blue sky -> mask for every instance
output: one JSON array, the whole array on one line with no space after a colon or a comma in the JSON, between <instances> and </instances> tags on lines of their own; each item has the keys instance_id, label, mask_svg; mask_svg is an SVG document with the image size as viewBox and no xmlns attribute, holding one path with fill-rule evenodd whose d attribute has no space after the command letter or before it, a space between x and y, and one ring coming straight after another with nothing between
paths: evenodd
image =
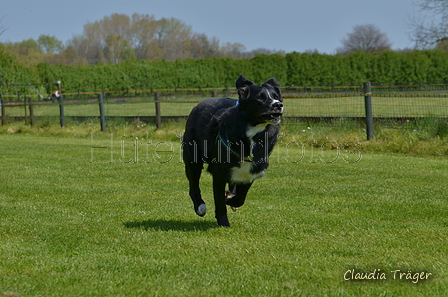
<instances>
[{"instance_id":1,"label":"blue sky","mask_svg":"<svg viewBox=\"0 0 448 297\"><path fill-rule=\"evenodd\" d=\"M42 34L54 36L65 43L74 35L82 33L84 24L96 21L115 12L131 15L135 13L154 15L157 19L174 17L191 26L193 31L205 34L209 37L217 37L222 44L227 42L244 44L248 51L259 48L302 52L315 49L322 53L332 54L355 25L374 24L387 35L392 44L392 49L401 49L414 46L409 37L410 29L408 24L411 17L418 14L417 0L253 0L79 0L75 1L69 0L0 0L0 16L3 27L8 28L0 37L0 42L16 42L31 38L36 39Z\"/></svg>"}]
</instances>

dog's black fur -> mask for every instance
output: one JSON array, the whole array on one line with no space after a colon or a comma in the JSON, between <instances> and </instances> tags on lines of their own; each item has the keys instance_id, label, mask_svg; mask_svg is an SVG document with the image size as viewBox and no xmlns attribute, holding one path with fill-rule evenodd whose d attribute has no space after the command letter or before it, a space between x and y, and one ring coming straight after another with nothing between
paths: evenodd
<instances>
[{"instance_id":1,"label":"dog's black fur","mask_svg":"<svg viewBox=\"0 0 448 297\"><path fill-rule=\"evenodd\" d=\"M279 83L275 78L271 78L259 87L242 75L235 81L239 96L239 100L227 98L210 98L204 100L194 107L187 120L186 129L183 139L183 157L190 188L189 193L194 205L195 212L200 216L206 215L206 207L201 195L199 184L203 163L209 163L208 170L213 175L213 185L215 208L215 215L219 225L224 226L230 226L227 216L226 204L235 209L243 205L248 191L254 180L262 177L268 167L268 159L278 138L280 118L283 112L283 106ZM229 190L224 189L229 183Z\"/></svg>"}]
</instances>

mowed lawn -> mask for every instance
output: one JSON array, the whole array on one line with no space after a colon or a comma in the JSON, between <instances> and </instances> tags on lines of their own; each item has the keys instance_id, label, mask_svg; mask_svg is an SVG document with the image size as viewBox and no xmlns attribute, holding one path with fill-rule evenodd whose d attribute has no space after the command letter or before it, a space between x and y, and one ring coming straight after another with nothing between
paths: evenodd
<instances>
[{"instance_id":1,"label":"mowed lawn","mask_svg":"<svg viewBox=\"0 0 448 297\"><path fill-rule=\"evenodd\" d=\"M229 212L231 228L217 227L214 217L210 175L203 173L202 190L209 210L204 219L196 216L188 196L188 187L180 157L180 144L172 140L152 140L97 133L91 137L80 138L11 134L0 135L0 295L11 296L441 296L446 294L448 278L448 203L447 194L448 160L444 158L341 151L339 156L332 150L318 152L309 147L301 148L294 144L280 143L272 157L272 163L265 177L255 182L243 207L237 213ZM377 279L355 280L363 274Z\"/></svg>"}]
</instances>

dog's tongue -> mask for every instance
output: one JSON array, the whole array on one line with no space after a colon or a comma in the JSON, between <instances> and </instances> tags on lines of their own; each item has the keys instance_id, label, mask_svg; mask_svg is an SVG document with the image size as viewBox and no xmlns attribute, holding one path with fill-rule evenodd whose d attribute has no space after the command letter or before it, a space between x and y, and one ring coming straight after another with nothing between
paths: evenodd
<instances>
[{"instance_id":1,"label":"dog's tongue","mask_svg":"<svg viewBox=\"0 0 448 297\"><path fill-rule=\"evenodd\" d=\"M281 114L279 113L274 113L270 114L266 114L261 117L267 122L270 122L276 124L280 122L281 120Z\"/></svg>"},{"instance_id":2,"label":"dog's tongue","mask_svg":"<svg viewBox=\"0 0 448 297\"><path fill-rule=\"evenodd\" d=\"M281 120L280 115L270 115L272 116L271 118L271 122L275 123L279 123Z\"/></svg>"}]
</instances>

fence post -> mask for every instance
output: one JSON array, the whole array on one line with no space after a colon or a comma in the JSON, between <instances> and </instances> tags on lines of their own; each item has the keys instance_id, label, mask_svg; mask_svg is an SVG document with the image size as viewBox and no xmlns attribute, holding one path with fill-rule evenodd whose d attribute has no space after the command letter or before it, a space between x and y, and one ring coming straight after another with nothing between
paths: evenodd
<instances>
[{"instance_id":1,"label":"fence post","mask_svg":"<svg viewBox=\"0 0 448 297\"><path fill-rule=\"evenodd\" d=\"M6 107L5 107L2 93L0 91L0 104L2 120L2 125L3 127L6 123Z\"/></svg>"},{"instance_id":2,"label":"fence post","mask_svg":"<svg viewBox=\"0 0 448 297\"><path fill-rule=\"evenodd\" d=\"M213 92L212 90L212 97L214 98L218 97L218 93L215 89Z\"/></svg>"},{"instance_id":3,"label":"fence post","mask_svg":"<svg viewBox=\"0 0 448 297\"><path fill-rule=\"evenodd\" d=\"M60 125L61 127L65 127L65 118L64 111L63 98L61 85L61 81L58 81L54 84L58 87L59 95L60 95L58 99L59 104L60 116Z\"/></svg>"},{"instance_id":4,"label":"fence post","mask_svg":"<svg viewBox=\"0 0 448 297\"><path fill-rule=\"evenodd\" d=\"M371 140L374 136L373 129L373 114L372 109L371 94L372 96L371 89L371 84L370 82L366 82L365 84L364 82L364 94L365 92L364 98L365 104L366 122L366 126L367 140Z\"/></svg>"},{"instance_id":5,"label":"fence post","mask_svg":"<svg viewBox=\"0 0 448 297\"><path fill-rule=\"evenodd\" d=\"M104 98L103 93L99 93L101 94L98 94L99 108L100 113L100 117L101 131L105 131L106 130L105 127L106 123L105 122L104 103Z\"/></svg>"},{"instance_id":6,"label":"fence post","mask_svg":"<svg viewBox=\"0 0 448 297\"><path fill-rule=\"evenodd\" d=\"M34 115L34 111L32 102L32 98L30 97L28 101L29 102L29 106L30 120L30 125L33 126L34 126L35 122Z\"/></svg>"},{"instance_id":7,"label":"fence post","mask_svg":"<svg viewBox=\"0 0 448 297\"><path fill-rule=\"evenodd\" d=\"M24 124L27 125L27 99L25 95L24 100ZM18 102L22 101L21 100L21 93L19 92L17 92ZM18 104L20 104L19 102Z\"/></svg>"},{"instance_id":8,"label":"fence post","mask_svg":"<svg viewBox=\"0 0 448 297\"><path fill-rule=\"evenodd\" d=\"M161 128L161 119L160 102L160 94L159 92L155 92L154 97L155 104L156 122L156 128L159 129Z\"/></svg>"},{"instance_id":9,"label":"fence post","mask_svg":"<svg viewBox=\"0 0 448 297\"><path fill-rule=\"evenodd\" d=\"M59 102L60 118L60 125L61 127L65 127L65 120L64 109L63 100L63 96L64 95L60 94L58 102Z\"/></svg>"}]
</instances>

